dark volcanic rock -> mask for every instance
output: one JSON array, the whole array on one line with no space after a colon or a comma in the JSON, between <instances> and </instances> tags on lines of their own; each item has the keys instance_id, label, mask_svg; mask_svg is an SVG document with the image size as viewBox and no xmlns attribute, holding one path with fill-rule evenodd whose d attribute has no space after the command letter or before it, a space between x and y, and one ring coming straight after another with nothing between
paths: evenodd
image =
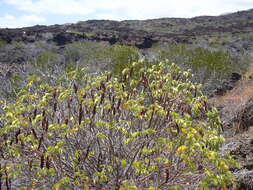
<instances>
[{"instance_id":1,"label":"dark volcanic rock","mask_svg":"<svg viewBox=\"0 0 253 190\"><path fill-rule=\"evenodd\" d=\"M244 171L234 174L238 176L238 186L237 190L252 190L253 188L253 171L246 171L248 170Z\"/></svg>"},{"instance_id":2,"label":"dark volcanic rock","mask_svg":"<svg viewBox=\"0 0 253 190\"><path fill-rule=\"evenodd\" d=\"M219 95L219 96L223 95L228 91L233 89L236 85L237 81L239 81L241 78L242 77L241 74L237 73L234 73L234 71L231 75L230 79L223 82L220 87L216 88L214 92L215 95Z\"/></svg>"},{"instance_id":3,"label":"dark volcanic rock","mask_svg":"<svg viewBox=\"0 0 253 190\"><path fill-rule=\"evenodd\" d=\"M253 188L253 127L252 127L242 134L237 135L232 138L229 139L227 143L223 146L222 151L223 152L229 152L238 163L240 164L239 169L235 169L234 172L233 172L237 180L238 186L237 190L252 190Z\"/></svg>"},{"instance_id":4,"label":"dark volcanic rock","mask_svg":"<svg viewBox=\"0 0 253 190\"><path fill-rule=\"evenodd\" d=\"M231 80L232 82L236 82L240 80L242 76L240 75L242 74L236 73L233 72L231 75Z\"/></svg>"},{"instance_id":5,"label":"dark volcanic rock","mask_svg":"<svg viewBox=\"0 0 253 190\"><path fill-rule=\"evenodd\" d=\"M61 32L57 34L53 37L52 41L56 43L56 45L60 46L65 45L74 41L76 41L75 36L67 33L65 32Z\"/></svg>"}]
</instances>

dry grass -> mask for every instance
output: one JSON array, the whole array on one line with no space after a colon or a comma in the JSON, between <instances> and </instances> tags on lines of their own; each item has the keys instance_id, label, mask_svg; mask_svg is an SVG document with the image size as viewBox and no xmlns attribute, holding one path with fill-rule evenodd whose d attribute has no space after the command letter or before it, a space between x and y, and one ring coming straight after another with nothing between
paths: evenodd
<instances>
[{"instance_id":1,"label":"dry grass","mask_svg":"<svg viewBox=\"0 0 253 190\"><path fill-rule=\"evenodd\" d=\"M250 79L253 75L253 64L252 64L247 68L247 72L241 77L245 80L246 80Z\"/></svg>"},{"instance_id":2,"label":"dry grass","mask_svg":"<svg viewBox=\"0 0 253 190\"><path fill-rule=\"evenodd\" d=\"M216 106L234 105L236 106L240 105L244 105L249 99L253 97L253 81L251 77L253 76L253 64L251 64L248 68L246 73L242 76L242 79L241 79L233 90L227 92L225 95L221 96L217 96L211 99L210 102Z\"/></svg>"},{"instance_id":3,"label":"dry grass","mask_svg":"<svg viewBox=\"0 0 253 190\"><path fill-rule=\"evenodd\" d=\"M222 96L218 96L211 99L210 102L214 105L220 107L220 106L231 105L236 105L234 106L240 105L244 105L249 99L253 97L253 80L243 80L242 82L241 80L233 90L229 91L224 95Z\"/></svg>"}]
</instances>

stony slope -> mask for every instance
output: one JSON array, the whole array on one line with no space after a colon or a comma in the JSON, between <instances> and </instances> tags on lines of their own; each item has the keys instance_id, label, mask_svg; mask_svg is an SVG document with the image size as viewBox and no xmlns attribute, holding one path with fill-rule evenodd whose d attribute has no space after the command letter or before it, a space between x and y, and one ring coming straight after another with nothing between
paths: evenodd
<instances>
[{"instance_id":1,"label":"stony slope","mask_svg":"<svg viewBox=\"0 0 253 190\"><path fill-rule=\"evenodd\" d=\"M106 20L96 20L82 21L75 24L71 24L47 26L37 26L15 29L0 29L0 40L4 40L8 43L15 41L20 41L30 43L37 41L45 41L55 43L58 45L63 45L70 42L84 38L87 39L101 41L106 41L111 44L118 43L128 45L133 45L139 48L149 48L155 43L160 42L195 43L200 41L217 40L217 43L232 47L234 44L236 49L241 47L237 45L239 40L241 46L245 49L249 49L253 47L253 9L220 16L204 16L187 19L181 18L166 18L146 20L142 21L136 20L123 21L121 22ZM247 41L243 41L243 39L247 39ZM237 41L237 43L232 42Z\"/></svg>"}]
</instances>

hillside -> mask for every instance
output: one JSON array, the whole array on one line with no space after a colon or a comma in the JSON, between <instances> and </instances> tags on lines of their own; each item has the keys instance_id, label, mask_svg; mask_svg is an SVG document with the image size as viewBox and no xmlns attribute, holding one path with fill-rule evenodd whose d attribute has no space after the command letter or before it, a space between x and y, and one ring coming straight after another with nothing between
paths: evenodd
<instances>
[{"instance_id":1,"label":"hillside","mask_svg":"<svg viewBox=\"0 0 253 190\"><path fill-rule=\"evenodd\" d=\"M220 16L204 16L187 19L179 18L166 18L146 20L141 21L135 20L123 21L97 20L81 21L75 24L71 24L47 26L38 26L16 29L0 29L0 40L4 40L8 43L21 41L27 43L42 41L45 41L62 45L81 39L86 39L100 41L106 41L112 44L118 43L126 45L133 45L139 48L149 48L154 44L158 42L179 43L197 43L203 41L217 43L234 48L240 49L241 47L248 50L252 47L253 9ZM67 31L71 33L78 33L75 35L69 34ZM234 43L239 40L240 44Z\"/></svg>"},{"instance_id":2,"label":"hillside","mask_svg":"<svg viewBox=\"0 0 253 190\"><path fill-rule=\"evenodd\" d=\"M253 190L253 151L252 147L253 137L252 133L253 125L253 68L253 9L234 13L218 16L203 16L191 18L167 18L144 20L128 20L124 21L96 20L83 21L73 24L46 26L37 26L13 29L0 29L0 97L10 102L14 101L20 89L25 86L27 77L36 74L52 85L62 82L63 73L85 66L89 67L88 72L95 75L106 70L112 70L115 75L120 75L126 65L141 58L156 62L167 60L175 63L185 69L191 69L194 74L194 82L202 83L204 94L208 96L211 104L219 109L223 125L223 131L226 141L221 150L222 153L229 152L241 165L239 169L232 170L239 184L238 190Z\"/></svg>"}]
</instances>

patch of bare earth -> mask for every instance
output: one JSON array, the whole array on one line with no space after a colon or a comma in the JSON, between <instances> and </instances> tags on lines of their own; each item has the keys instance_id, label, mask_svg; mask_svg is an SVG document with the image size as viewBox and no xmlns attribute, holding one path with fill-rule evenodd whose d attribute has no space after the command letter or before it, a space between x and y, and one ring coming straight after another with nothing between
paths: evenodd
<instances>
[{"instance_id":1,"label":"patch of bare earth","mask_svg":"<svg viewBox=\"0 0 253 190\"><path fill-rule=\"evenodd\" d=\"M210 103L216 107L220 109L221 118L223 122L224 131L224 135L227 137L233 137L236 133L241 132L246 130L252 125L253 125L253 112L253 80L245 80L243 81L239 81L236 87L222 96L217 96L211 99L210 98Z\"/></svg>"}]
</instances>

